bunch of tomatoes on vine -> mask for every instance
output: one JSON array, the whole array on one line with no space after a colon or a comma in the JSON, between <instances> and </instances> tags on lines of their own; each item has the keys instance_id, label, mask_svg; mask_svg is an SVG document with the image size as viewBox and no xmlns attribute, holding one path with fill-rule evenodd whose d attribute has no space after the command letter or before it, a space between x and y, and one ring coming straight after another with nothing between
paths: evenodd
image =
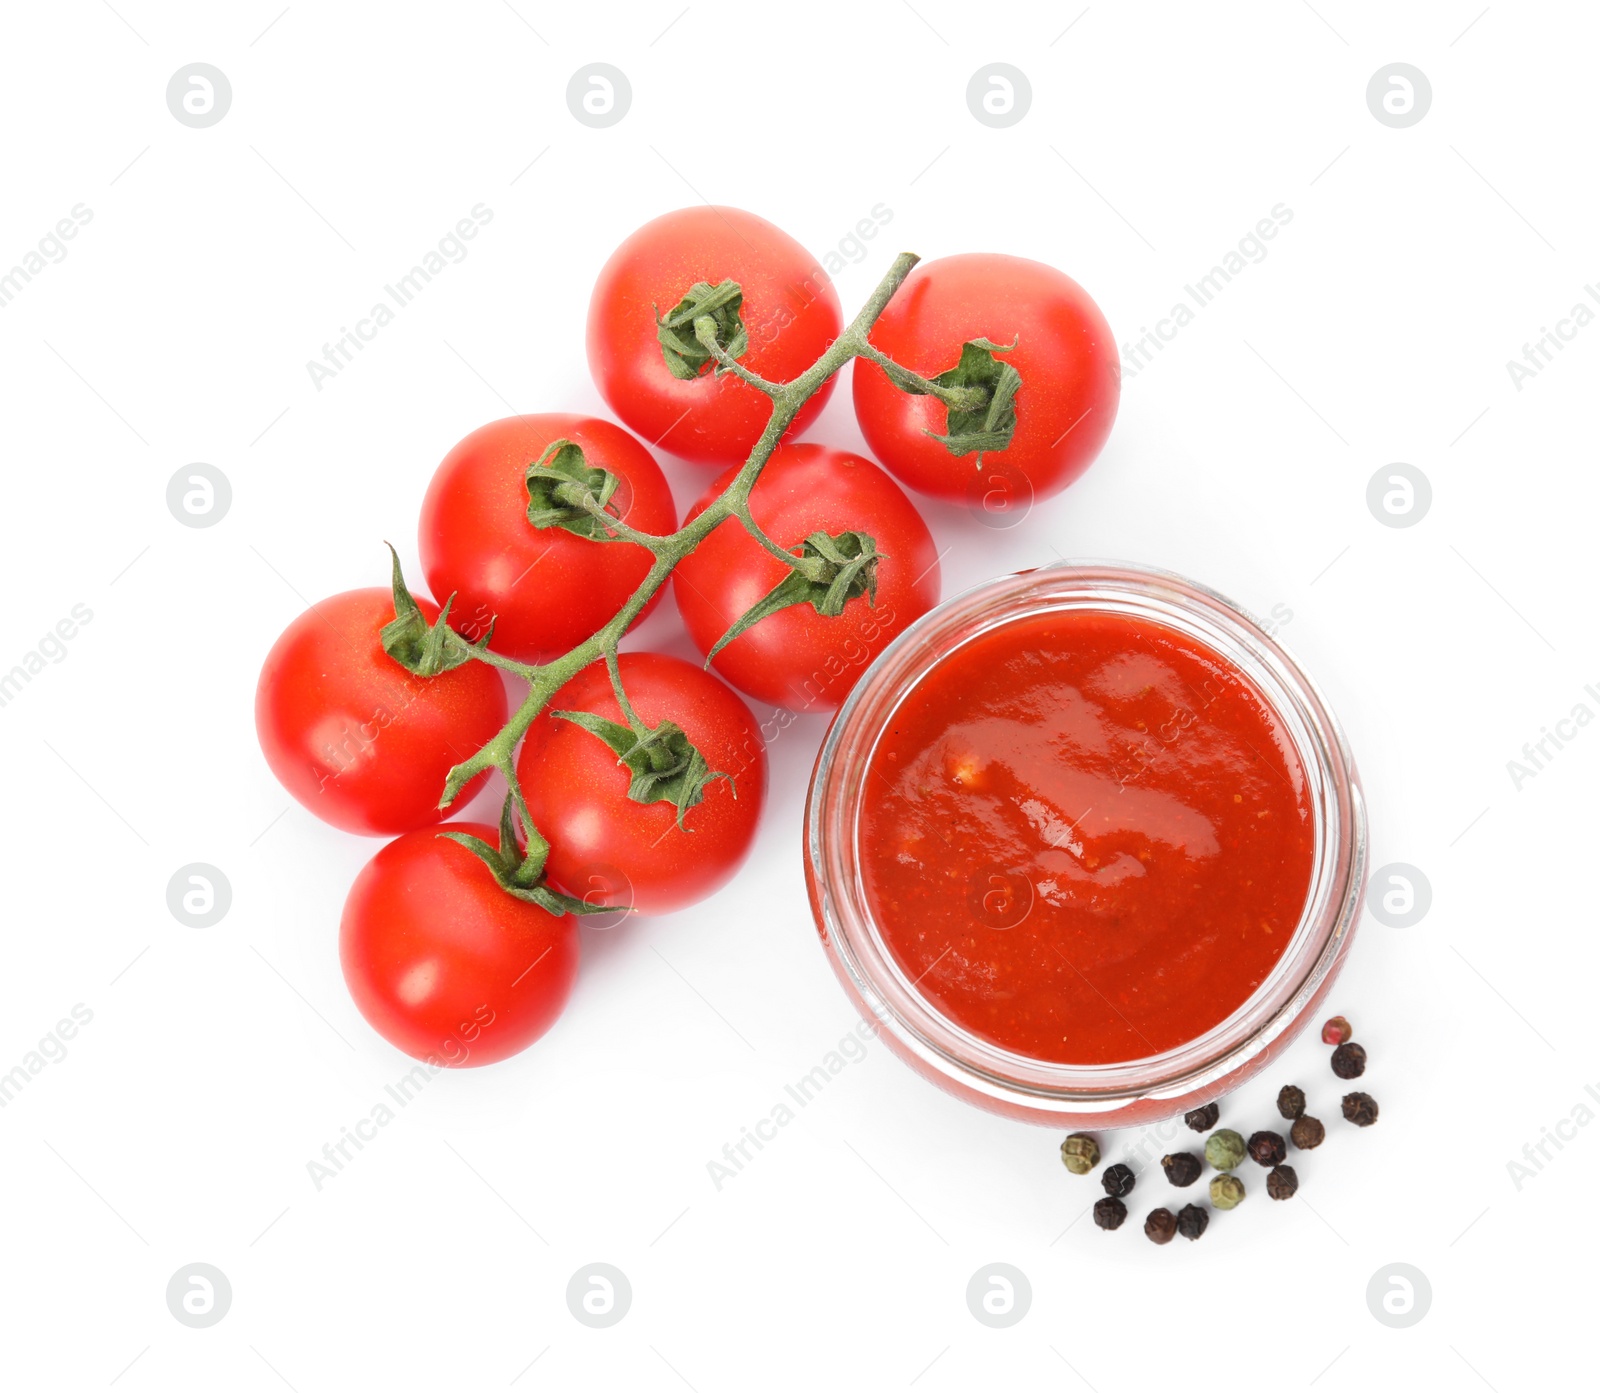
<instances>
[{"instance_id":1,"label":"bunch of tomatoes on vine","mask_svg":"<svg viewBox=\"0 0 1600 1393\"><path fill-rule=\"evenodd\" d=\"M267 762L287 790L317 817L347 832L392 838L362 869L348 895L340 926L340 963L358 1009L387 1041L432 1065L493 1063L528 1047L564 1010L580 964L580 924L677 911L719 890L747 857L762 810L768 774L762 730L740 694L792 712L831 712L882 650L940 599L939 557L927 525L904 489L969 504L994 491L1039 500L1064 489L1098 454L1116 415L1120 376L1111 331L1091 297L1065 274L1039 262L985 252L927 262L903 253L848 325L829 278L800 244L762 218L731 208L703 207L665 214L630 235L604 265L590 300L586 352L597 387L622 424L569 413L519 415L480 426L447 453L422 500L417 546L430 598L410 586L395 555L390 586L335 594L296 618L270 650L257 685L256 726ZM849 363L856 416L873 458L802 439ZM705 662L620 647L629 629L665 600L668 583L685 631ZM688 462L718 470L680 526L666 475L640 437ZM499 825L445 820L493 779L505 787Z\"/></svg>"}]
</instances>

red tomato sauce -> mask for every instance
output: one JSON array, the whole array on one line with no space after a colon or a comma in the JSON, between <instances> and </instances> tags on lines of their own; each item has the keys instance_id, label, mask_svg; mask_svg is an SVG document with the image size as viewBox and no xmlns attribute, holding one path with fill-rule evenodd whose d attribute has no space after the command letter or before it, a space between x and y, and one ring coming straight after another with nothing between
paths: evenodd
<instances>
[{"instance_id":1,"label":"red tomato sauce","mask_svg":"<svg viewBox=\"0 0 1600 1393\"><path fill-rule=\"evenodd\" d=\"M1253 683L1220 654L1165 625L1105 611L1078 610L1015 620L973 640L937 664L905 698L872 755L858 842L865 888L888 949L922 995L957 1025L998 1046L1042 1061L1103 1065L1138 1059L1182 1045L1222 1022L1250 997L1284 952L1299 921L1311 878L1315 830L1302 763L1280 718Z\"/></svg>"}]
</instances>

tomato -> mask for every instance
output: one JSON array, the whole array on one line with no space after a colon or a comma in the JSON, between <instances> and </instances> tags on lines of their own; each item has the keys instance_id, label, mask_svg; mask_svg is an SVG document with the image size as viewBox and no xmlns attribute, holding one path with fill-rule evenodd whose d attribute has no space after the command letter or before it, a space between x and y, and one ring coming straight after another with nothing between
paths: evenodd
<instances>
[{"instance_id":1,"label":"tomato","mask_svg":"<svg viewBox=\"0 0 1600 1393\"><path fill-rule=\"evenodd\" d=\"M676 379L666 367L658 337L658 317L672 312L694 284L736 280L743 290L742 317L749 343L739 361L769 380L788 381L810 367L842 330L838 294L814 257L780 229L750 213L726 207L696 207L668 213L644 225L623 242L602 269L591 298L587 332L588 361L595 383L618 416L647 440L695 461L725 463L745 459L770 417L769 398L728 374L714 375L709 368L690 380ZM807 402L791 428L797 433L818 416L832 388L831 380Z\"/></svg>"},{"instance_id":2,"label":"tomato","mask_svg":"<svg viewBox=\"0 0 1600 1393\"><path fill-rule=\"evenodd\" d=\"M391 591L373 587L334 595L293 620L271 649L258 681L255 710L258 741L275 776L302 805L333 826L359 834L392 835L439 822L447 814L437 807L449 768L471 756L503 727L508 715L505 689L499 673L475 660L431 678L414 677L385 653L378 635L395 614ZM420 595L415 601L430 623L437 618L439 607ZM482 786L483 775L465 787L457 801L460 807Z\"/></svg>"},{"instance_id":3,"label":"tomato","mask_svg":"<svg viewBox=\"0 0 1600 1393\"><path fill-rule=\"evenodd\" d=\"M860 455L803 442L778 447L750 494L751 515L780 546L796 548L810 533L860 531L872 536L884 558L879 564L876 604L863 595L848 601L842 615L825 618L809 604L796 605L767 616L720 651L711 665L732 684L763 701L803 712L836 708L865 668L900 631L938 602L940 587L939 557L929 530L909 498L884 471ZM722 523L674 572L674 594L691 638L703 654L709 651L734 622L787 576L787 568L752 539L736 519ZM732 468L714 483L689 516L698 516L729 483Z\"/></svg>"},{"instance_id":4,"label":"tomato","mask_svg":"<svg viewBox=\"0 0 1600 1393\"><path fill-rule=\"evenodd\" d=\"M858 359L852 372L855 413L871 451L903 484L944 499L991 507L994 498L1013 508L1055 494L1075 480L1097 456L1113 426L1120 393L1120 362L1109 325L1092 299L1076 282L1050 266L1022 258L995 254L967 254L931 261L913 270L869 335L876 347L903 366L929 379L957 364L963 343L980 337L1016 348L995 355L1020 373L1015 434L1005 451L984 453L981 471L974 455L955 456L925 432L946 433L946 409L935 397L909 395L896 388L879 366Z\"/></svg>"},{"instance_id":5,"label":"tomato","mask_svg":"<svg viewBox=\"0 0 1600 1393\"><path fill-rule=\"evenodd\" d=\"M340 927L340 959L347 984L361 1013L380 1035L406 1053L438 1065L475 1066L502 1060L524 1049L552 1026L570 996L579 963L579 933L573 916L556 916L501 889L486 866L472 852L432 828L410 832L385 846L362 868L347 897ZM472 834L496 846L499 833L485 824L455 823L449 830Z\"/></svg>"},{"instance_id":6,"label":"tomato","mask_svg":"<svg viewBox=\"0 0 1600 1393\"><path fill-rule=\"evenodd\" d=\"M740 698L704 669L678 658L646 652L620 654L619 666L623 687L638 716L650 728L671 720L685 733L712 769L732 776L707 783L702 801L687 810L679 828L676 808L668 802L637 803L627 797L631 774L599 736L551 713L568 709L593 712L619 724L625 722L603 662L592 664L565 685L531 726L518 757L517 772L534 823L552 845L545 873L558 888L596 904L628 904L642 914L669 913L710 895L735 873L751 846L765 795L767 758L758 725Z\"/></svg>"},{"instance_id":7,"label":"tomato","mask_svg":"<svg viewBox=\"0 0 1600 1393\"><path fill-rule=\"evenodd\" d=\"M613 617L645 577L653 558L644 548L624 541L595 541L556 527L537 529L527 519L526 469L555 441L566 437L580 446L589 465L606 468L622 481L611 502L618 516L640 531L660 535L674 531L676 514L669 486L651 454L627 433L609 422L579 415L545 414L502 418L471 433L449 452L429 484L419 524L419 551L430 591L438 596L457 595L451 616L461 631L476 639L494 619L493 648L525 662L563 653L593 634Z\"/></svg>"}]
</instances>

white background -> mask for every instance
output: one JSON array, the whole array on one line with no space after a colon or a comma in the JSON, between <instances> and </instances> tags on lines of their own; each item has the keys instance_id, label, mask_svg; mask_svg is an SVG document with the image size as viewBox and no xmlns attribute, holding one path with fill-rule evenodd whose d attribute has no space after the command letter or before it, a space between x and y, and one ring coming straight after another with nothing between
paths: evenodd
<instances>
[{"instance_id":1,"label":"white background","mask_svg":"<svg viewBox=\"0 0 1600 1393\"><path fill-rule=\"evenodd\" d=\"M1553 1387L1593 1377L1591 1245L1600 1127L1586 1126L1518 1189L1506 1165L1600 1087L1594 1036L1593 784L1600 729L1589 727L1518 792L1505 764L1600 681L1590 596L1596 495L1593 406L1600 327L1589 327L1519 392L1505 366L1598 282L1593 7L1464 3L994 4L620 5L180 5L76 0L7 9L0 268L22 258L79 201L94 218L0 313L7 501L0 670L82 602L94 619L0 714L7 785L0 1072L21 1061L77 1002L94 1020L0 1112L4 1224L0 1380L15 1388L735 1388L1020 1386L1150 1390L1221 1377L1288 1388ZM602 410L581 352L588 287L610 248L648 216L704 198L760 211L821 256L882 202L894 220L837 282L849 312L899 251L1003 250L1053 262L1085 284L1129 343L1280 202L1294 213L1281 235L1125 389L1112 442L1086 478L1006 533L930 504L947 590L1064 554L1131 558L1192 574L1257 612L1292 610L1284 634L1346 722L1372 804L1374 864L1410 862L1432 881L1431 912L1403 931L1366 919L1330 1005L1354 1020L1384 1117L1366 1133L1342 1125L1323 1047L1309 1039L1225 1113L1244 1132L1267 1124L1278 1083L1298 1078L1332 1133L1286 1205L1255 1195L1194 1245L1098 1232L1083 1214L1099 1188L1062 1170L1055 1134L978 1114L919 1081L875 1044L720 1192L706 1167L855 1025L814 935L800 882L799 811L822 722L803 719L771 744L772 798L751 865L701 908L588 939L573 1006L545 1042L507 1064L443 1076L320 1192L306 1166L410 1067L364 1025L341 983L335 937L344 890L376 844L329 830L287 799L258 756L250 704L262 655L309 599L384 580L386 537L415 571L415 512L433 466L468 429L514 410ZM304 366L479 201L493 222L359 358L319 393ZM228 475L233 508L215 528L181 528L165 507L167 479L196 460ZM633 108L609 130L580 126L564 101L569 75L596 60L629 75ZM570 1274L600 1260L629 1275L633 1307L613 1329L580 1326L564 1300ZM164 902L169 876L195 860L226 871L233 908L213 929L178 924ZM1020 66L1034 89L1024 121L990 130L965 105L968 78L991 59ZM168 77L193 60L221 67L234 89L225 120L190 130L164 104ZM1373 472L1402 460L1428 475L1433 507L1414 528L1381 527L1364 502ZM167 1312L168 1277L199 1260L228 1274L233 1305L219 1325L195 1331ZM1371 74L1398 59L1428 74L1432 109L1408 130L1380 125L1364 99ZM1008 1330L979 1325L964 1299L973 1272L999 1260L1028 1275L1032 1309ZM1426 1319L1396 1331L1368 1312L1368 1279L1392 1261L1421 1268L1433 1288ZM845 390L811 438L859 444ZM699 494L706 471L667 459L681 504ZM682 650L669 604L638 641ZM1132 1199L1136 1219L1170 1192L1150 1174Z\"/></svg>"}]
</instances>

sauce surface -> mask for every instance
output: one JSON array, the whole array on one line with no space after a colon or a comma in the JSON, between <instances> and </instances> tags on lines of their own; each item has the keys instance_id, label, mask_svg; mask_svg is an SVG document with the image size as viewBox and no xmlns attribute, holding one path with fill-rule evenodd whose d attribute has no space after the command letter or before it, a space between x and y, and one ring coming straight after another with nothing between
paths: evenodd
<instances>
[{"instance_id":1,"label":"sauce surface","mask_svg":"<svg viewBox=\"0 0 1600 1393\"><path fill-rule=\"evenodd\" d=\"M1223 1021L1251 995L1284 952L1300 919L1312 875L1314 827L1302 763L1280 719L1254 684L1219 654L1172 628L1108 611L1079 610L1015 620L966 644L934 667L906 697L872 755L858 836L864 886L888 947L917 990L949 1019L993 1044L1036 1059L1073 1065L1136 1060L1184 1044Z\"/></svg>"}]
</instances>

